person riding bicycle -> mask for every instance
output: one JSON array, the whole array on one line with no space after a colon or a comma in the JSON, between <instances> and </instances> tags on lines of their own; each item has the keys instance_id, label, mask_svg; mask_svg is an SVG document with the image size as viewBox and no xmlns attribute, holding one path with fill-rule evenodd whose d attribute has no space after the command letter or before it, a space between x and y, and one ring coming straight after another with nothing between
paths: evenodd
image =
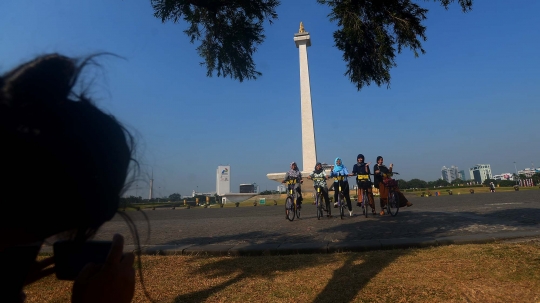
<instances>
[{"instance_id":1,"label":"person riding bicycle","mask_svg":"<svg viewBox=\"0 0 540 303\"><path fill-rule=\"evenodd\" d=\"M489 188L490 186L490 192L495 192L495 186L493 182L490 182Z\"/></svg>"},{"instance_id":2,"label":"person riding bicycle","mask_svg":"<svg viewBox=\"0 0 540 303\"><path fill-rule=\"evenodd\" d=\"M290 169L286 174L284 181L281 183L286 183L287 181L292 179L296 179L295 190L296 188L297 196L297 208L301 208L302 201L303 199L301 189L301 183L303 182L301 173L298 168L298 167L295 161L290 164Z\"/></svg>"},{"instance_id":3,"label":"person riding bicycle","mask_svg":"<svg viewBox=\"0 0 540 303\"><path fill-rule=\"evenodd\" d=\"M330 174L330 177L344 176L345 177L342 182L342 186L341 190L347 202L350 217L352 217L352 212L353 214L352 207L350 198L349 187L347 177L349 173L346 167L342 163L341 158L337 157L335 160L335 164ZM334 189L334 201L336 201L333 206L337 207L337 203L339 194L339 184L338 180L335 180L333 185Z\"/></svg>"},{"instance_id":4,"label":"person riding bicycle","mask_svg":"<svg viewBox=\"0 0 540 303\"><path fill-rule=\"evenodd\" d=\"M385 185L384 181L391 178L393 167L393 163L388 167L382 164L384 160L382 156L377 156L377 164L374 165L374 182L375 187L379 189L380 195L380 203L381 209L380 216L385 214L384 210L386 206L388 198L388 189ZM395 190L399 197L400 207L404 207L405 206L409 207L414 205L403 195L396 186Z\"/></svg>"},{"instance_id":5,"label":"person riding bicycle","mask_svg":"<svg viewBox=\"0 0 540 303\"><path fill-rule=\"evenodd\" d=\"M370 176L370 169L369 167L370 163L364 163L364 154L359 154L357 157L357 163L353 167L352 174L351 172L350 176L355 176L359 175L364 176L365 179L361 180L357 177L357 185L359 190L358 197L363 197L363 190L367 190L368 202L372 210L372 213L375 214L375 208L374 199L372 191L372 184ZM361 202L357 202L357 206L361 206ZM366 209L367 212L367 206Z\"/></svg>"},{"instance_id":6,"label":"person riding bicycle","mask_svg":"<svg viewBox=\"0 0 540 303\"><path fill-rule=\"evenodd\" d=\"M330 216L330 205L328 193L328 190L326 182L327 178L322 166L322 165L319 161L315 166L314 170L308 177L308 179L313 179L313 185L316 190L318 185L321 189L321 192L325 202L326 208L328 213L327 216ZM323 201L319 201L320 204Z\"/></svg>"}]
</instances>

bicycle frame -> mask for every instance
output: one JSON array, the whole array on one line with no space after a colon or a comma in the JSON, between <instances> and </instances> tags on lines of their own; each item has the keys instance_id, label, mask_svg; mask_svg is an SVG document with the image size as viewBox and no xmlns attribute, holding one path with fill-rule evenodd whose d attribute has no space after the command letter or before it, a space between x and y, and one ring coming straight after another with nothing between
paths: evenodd
<instances>
[{"instance_id":1,"label":"bicycle frame","mask_svg":"<svg viewBox=\"0 0 540 303\"><path fill-rule=\"evenodd\" d=\"M391 178L394 174L399 174L397 173L385 173L387 174L383 174L383 178L391 179L395 185L387 185L385 182L385 185L388 191L387 199L387 203L386 207L388 212L393 216L396 216L399 211L399 197L396 192L397 185L397 181L396 181Z\"/></svg>"},{"instance_id":2,"label":"bicycle frame","mask_svg":"<svg viewBox=\"0 0 540 303\"><path fill-rule=\"evenodd\" d=\"M319 219L323 216L322 212L323 208L322 199L323 201L322 190L321 186L316 186L316 204L317 218Z\"/></svg>"},{"instance_id":3,"label":"bicycle frame","mask_svg":"<svg viewBox=\"0 0 540 303\"><path fill-rule=\"evenodd\" d=\"M287 196L285 204L286 214L286 216L289 221L293 221L296 214L297 206L297 194L295 186L297 182L296 183L296 179L288 179L290 180L286 180L287 186ZM290 198L292 200L292 204L289 209L288 207L287 202ZM291 210L292 212L292 217L290 214Z\"/></svg>"},{"instance_id":4,"label":"bicycle frame","mask_svg":"<svg viewBox=\"0 0 540 303\"><path fill-rule=\"evenodd\" d=\"M338 206L340 210L340 215L342 220L344 216L344 209L345 205L344 202L345 198L342 190L342 185L346 177L346 176L339 175L333 178L338 181Z\"/></svg>"},{"instance_id":5,"label":"bicycle frame","mask_svg":"<svg viewBox=\"0 0 540 303\"><path fill-rule=\"evenodd\" d=\"M368 217L368 206L369 204L368 189L363 188L366 187L361 185L365 182L366 182L370 181L369 174L358 174L357 177L357 197L358 197L362 196L362 202L361 204L365 217ZM359 194L362 193L362 195Z\"/></svg>"}]
</instances>

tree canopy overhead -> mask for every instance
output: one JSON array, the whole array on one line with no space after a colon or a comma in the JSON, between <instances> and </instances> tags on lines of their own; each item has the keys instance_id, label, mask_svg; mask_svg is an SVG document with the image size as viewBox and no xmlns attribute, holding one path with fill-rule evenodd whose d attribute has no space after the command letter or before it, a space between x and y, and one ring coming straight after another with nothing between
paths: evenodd
<instances>
[{"instance_id":1,"label":"tree canopy overhead","mask_svg":"<svg viewBox=\"0 0 540 303\"><path fill-rule=\"evenodd\" d=\"M426 41L424 21L428 10L419 4L430 1L439 2L446 10L454 0L315 0L320 4L330 7L329 19L337 24L338 28L333 34L335 45L342 52L346 67L346 74L359 91L372 83L390 86L390 69L396 66L395 56L405 48L409 49L417 56L426 52L422 47L422 41ZM204 60L201 64L207 67L207 76L229 77L241 81L255 79L263 74L258 71L252 57L258 47L264 40L264 22L272 23L278 16L275 9L280 5L280 0L150 0L154 11L154 16L163 22L172 21L176 23L183 19L189 27L183 32L189 36L191 42L200 41L197 52ZM473 0L457 0L465 13L471 10Z\"/></svg>"}]
</instances>

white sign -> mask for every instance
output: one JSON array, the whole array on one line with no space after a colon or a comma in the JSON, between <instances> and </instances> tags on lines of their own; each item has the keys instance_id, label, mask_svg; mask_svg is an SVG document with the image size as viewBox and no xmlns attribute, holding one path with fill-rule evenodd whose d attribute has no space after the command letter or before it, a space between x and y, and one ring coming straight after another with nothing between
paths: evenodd
<instances>
[{"instance_id":1,"label":"white sign","mask_svg":"<svg viewBox=\"0 0 540 303\"><path fill-rule=\"evenodd\" d=\"M230 193L230 166L218 166L216 173L216 191L218 195L221 195L225 194Z\"/></svg>"}]
</instances>

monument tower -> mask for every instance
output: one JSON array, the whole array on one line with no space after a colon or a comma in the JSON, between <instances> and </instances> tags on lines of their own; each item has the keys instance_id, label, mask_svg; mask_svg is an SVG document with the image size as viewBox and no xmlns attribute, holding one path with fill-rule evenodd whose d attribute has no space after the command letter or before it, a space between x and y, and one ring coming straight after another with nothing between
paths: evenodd
<instances>
[{"instance_id":1,"label":"monument tower","mask_svg":"<svg viewBox=\"0 0 540 303\"><path fill-rule=\"evenodd\" d=\"M294 39L296 46L299 50L300 76L301 117L302 131L302 157L303 163L302 171L311 171L314 167L317 161L313 119L309 72L307 52L307 47L311 46L311 41L309 33L305 31L303 24L301 21L299 32L294 35Z\"/></svg>"},{"instance_id":2,"label":"monument tower","mask_svg":"<svg viewBox=\"0 0 540 303\"><path fill-rule=\"evenodd\" d=\"M312 171L317 161L312 106L308 62L307 51L307 47L311 46L311 41L309 33L305 31L303 24L301 21L299 32L294 34L294 41L299 51L300 81L301 116L302 138L302 166L301 171L308 173ZM285 176L285 173L270 173L266 176L272 180L281 182Z\"/></svg>"}]
</instances>

